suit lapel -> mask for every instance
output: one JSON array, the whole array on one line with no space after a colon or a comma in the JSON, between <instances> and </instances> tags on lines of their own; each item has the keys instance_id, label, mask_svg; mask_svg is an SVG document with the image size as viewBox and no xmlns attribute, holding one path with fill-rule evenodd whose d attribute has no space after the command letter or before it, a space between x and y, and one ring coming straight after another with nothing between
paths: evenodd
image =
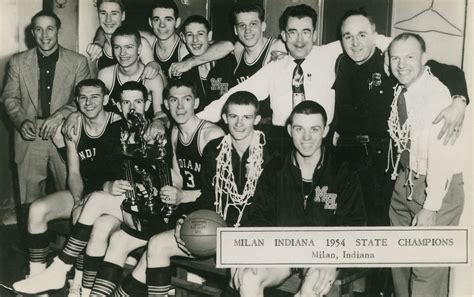
<instances>
[{"instance_id":1,"label":"suit lapel","mask_svg":"<svg viewBox=\"0 0 474 297\"><path fill-rule=\"evenodd\" d=\"M69 68L68 63L65 58L63 49L60 45L59 50L59 56L58 60L56 64L53 85L53 89L51 99L51 104L54 105L56 100L64 100L64 98L61 99L62 96L69 96L69 94L62 94L63 86L63 82L68 81L68 77L71 72Z\"/></svg>"},{"instance_id":2,"label":"suit lapel","mask_svg":"<svg viewBox=\"0 0 474 297\"><path fill-rule=\"evenodd\" d=\"M24 74L24 82L29 95L30 99L36 110L38 110L38 92L39 71L37 58L36 51L36 47L28 51L28 56L23 61L22 65L21 70Z\"/></svg>"}]
</instances>

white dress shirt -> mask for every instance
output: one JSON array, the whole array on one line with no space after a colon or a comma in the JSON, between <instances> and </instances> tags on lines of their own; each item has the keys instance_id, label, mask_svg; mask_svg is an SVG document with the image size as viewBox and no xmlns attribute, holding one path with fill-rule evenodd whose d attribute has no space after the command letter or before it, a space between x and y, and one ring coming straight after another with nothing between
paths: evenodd
<instances>
[{"instance_id":1,"label":"white dress shirt","mask_svg":"<svg viewBox=\"0 0 474 297\"><path fill-rule=\"evenodd\" d=\"M279 60L266 65L251 77L240 84L232 88L218 100L214 101L198 114L198 117L211 121L216 122L220 119L222 107L230 95L238 91L248 91L254 94L260 101L270 96L271 107L273 111L272 124L280 126L284 126L287 119L293 109L292 102L292 77L296 64L291 56L287 56ZM335 97L332 87L335 77L335 63L338 57L342 52L339 42L334 42L327 45L321 46L314 46L309 54L301 65L304 73L304 87L306 100L316 101L325 108L328 118L328 125L332 121L334 113Z\"/></svg>"}]
</instances>

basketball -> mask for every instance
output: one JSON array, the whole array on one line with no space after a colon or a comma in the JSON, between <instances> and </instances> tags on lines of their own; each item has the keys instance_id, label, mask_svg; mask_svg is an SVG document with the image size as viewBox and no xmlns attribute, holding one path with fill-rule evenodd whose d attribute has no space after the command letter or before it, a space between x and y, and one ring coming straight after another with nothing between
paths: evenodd
<instances>
[{"instance_id":1,"label":"basketball","mask_svg":"<svg viewBox=\"0 0 474 297\"><path fill-rule=\"evenodd\" d=\"M185 242L186 248L191 252L193 256L200 257L208 257L214 255L216 250L216 236L218 227L227 227L226 223L220 215L211 210L198 210L187 216L180 230L181 239Z\"/></svg>"}]
</instances>

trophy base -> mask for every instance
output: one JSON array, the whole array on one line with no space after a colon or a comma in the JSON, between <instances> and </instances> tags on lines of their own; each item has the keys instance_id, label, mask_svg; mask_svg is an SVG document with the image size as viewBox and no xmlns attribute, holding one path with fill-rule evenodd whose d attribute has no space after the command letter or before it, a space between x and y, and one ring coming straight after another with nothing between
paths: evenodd
<instances>
[{"instance_id":1,"label":"trophy base","mask_svg":"<svg viewBox=\"0 0 474 297\"><path fill-rule=\"evenodd\" d=\"M121 228L127 233L132 236L140 239L147 240L154 235L165 231L169 230L168 224L165 223L164 217L161 211L154 211L143 205L132 205L127 201L123 201L121 207L122 211L123 221Z\"/></svg>"}]
</instances>

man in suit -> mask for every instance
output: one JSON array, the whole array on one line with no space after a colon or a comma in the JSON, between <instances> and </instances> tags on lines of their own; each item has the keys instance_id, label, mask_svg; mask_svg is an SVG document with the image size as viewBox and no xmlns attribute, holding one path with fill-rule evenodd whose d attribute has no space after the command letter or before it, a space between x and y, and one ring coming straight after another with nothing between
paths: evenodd
<instances>
[{"instance_id":1,"label":"man in suit","mask_svg":"<svg viewBox=\"0 0 474 297\"><path fill-rule=\"evenodd\" d=\"M65 189L66 175L66 168L51 140L58 128L66 117L76 108L73 100L74 86L83 79L89 78L90 74L86 58L81 55L62 47L58 43L58 33L62 22L53 12L45 11L39 11L31 20L32 34L37 44L34 48L14 55L11 59L8 71L7 81L2 96L6 111L15 126L15 161L18 167L21 200L22 204L29 203L40 197L44 196L48 167L52 172L57 190Z\"/></svg>"}]
</instances>

